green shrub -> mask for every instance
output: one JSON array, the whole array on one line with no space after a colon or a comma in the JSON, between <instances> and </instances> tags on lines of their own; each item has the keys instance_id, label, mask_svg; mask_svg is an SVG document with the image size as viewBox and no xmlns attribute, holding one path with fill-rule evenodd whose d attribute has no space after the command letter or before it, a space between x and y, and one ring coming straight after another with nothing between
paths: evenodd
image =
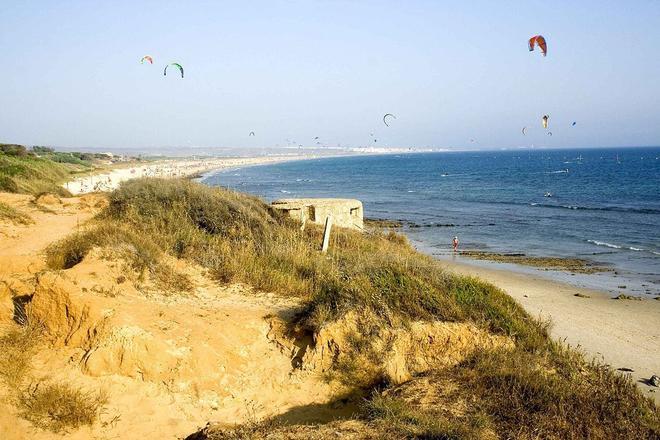
<instances>
[{"instance_id":1,"label":"green shrub","mask_svg":"<svg viewBox=\"0 0 660 440\"><path fill-rule=\"evenodd\" d=\"M65 165L56 163L48 159L31 156L20 156L0 154L0 191L19 193L35 194L45 192L49 192L62 196L66 196L71 195L60 185L70 178L70 171Z\"/></svg>"},{"instance_id":2,"label":"green shrub","mask_svg":"<svg viewBox=\"0 0 660 440\"><path fill-rule=\"evenodd\" d=\"M15 144L0 144L0 153L10 156L27 156L28 154L27 150L24 146Z\"/></svg>"},{"instance_id":3,"label":"green shrub","mask_svg":"<svg viewBox=\"0 0 660 440\"><path fill-rule=\"evenodd\" d=\"M32 149L33 152L41 154L48 153L54 153L55 151L53 148L41 146L33 146Z\"/></svg>"}]
</instances>

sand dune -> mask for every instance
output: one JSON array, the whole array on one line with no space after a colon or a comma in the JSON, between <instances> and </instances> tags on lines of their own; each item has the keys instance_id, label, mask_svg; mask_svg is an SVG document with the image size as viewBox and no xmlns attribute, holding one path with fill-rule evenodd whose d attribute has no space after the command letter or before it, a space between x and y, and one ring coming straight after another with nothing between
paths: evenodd
<instances>
[{"instance_id":1,"label":"sand dune","mask_svg":"<svg viewBox=\"0 0 660 440\"><path fill-rule=\"evenodd\" d=\"M32 361L31 381L65 383L86 391L105 390L109 400L97 424L68 433L65 438L181 438L201 428L210 420L219 420L231 424L277 415L292 408L314 405L315 413L296 416L324 418L323 406L336 391L315 372L293 372L290 353L272 342L272 328L268 317L286 317L298 309L295 301L254 291L243 285L222 286L208 277L202 269L171 259L171 270L186 274L192 281L192 288L183 295L171 295L153 286L153 280L137 277L119 256L94 251L73 268L61 271L47 271L42 251L50 244L80 228L104 205L104 197L96 195L68 198L49 197L46 205L34 204L32 196L0 193L0 201L10 204L31 217L33 224L19 225L0 220L0 326L11 326L16 312L15 297L30 295L29 311L31 318L44 323L46 343ZM18 416L17 410L9 403L11 391L0 381L0 439L64 438L37 428Z\"/></svg>"},{"instance_id":2,"label":"sand dune","mask_svg":"<svg viewBox=\"0 0 660 440\"><path fill-rule=\"evenodd\" d=\"M42 251L50 244L82 228L108 202L102 195L92 194L69 198L0 194L0 200L30 216L31 224L17 224L0 220L0 322L9 327L16 314L16 297L30 295L29 313L45 325L47 343L33 359L32 381L65 383L83 390L105 390L109 399L98 422L69 433L66 438L178 438L194 432L210 421L233 424L280 415L287 422L307 423L335 418L339 411L354 411L350 406L337 410L331 401L345 391L324 381L320 369L292 369L292 354L299 350L279 326L300 307L294 299L257 292L243 285L219 286L203 269L183 260L163 257L171 273L184 273L192 283L185 294L171 294L156 285L156 281L133 272L121 255L96 249L69 270L48 271ZM660 371L659 341L660 301L615 301L608 295L528 276L448 262L447 267L460 273L476 275L501 287L533 314L553 318L555 335L618 368L631 368L634 379L643 380ZM63 438L50 432L38 429L22 418L9 402L11 390L0 384L0 438ZM448 341L447 347L436 344L445 361L453 349L458 360L467 350L448 335L456 335L469 349L479 338L479 330L462 324L438 323L434 340ZM660 401L654 388L638 382L644 393ZM310 364L322 363L311 350L306 355ZM332 334L333 341L319 346L336 346L336 335ZM428 327L423 332L420 342L428 340ZM398 363L392 371L402 372ZM576 298L576 292L590 298Z\"/></svg>"}]
</instances>

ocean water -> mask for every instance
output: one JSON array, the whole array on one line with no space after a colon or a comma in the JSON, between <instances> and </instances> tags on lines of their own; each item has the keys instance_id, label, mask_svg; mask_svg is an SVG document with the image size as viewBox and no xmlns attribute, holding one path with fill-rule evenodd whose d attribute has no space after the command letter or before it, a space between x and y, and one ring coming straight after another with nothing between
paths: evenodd
<instances>
[{"instance_id":1,"label":"ocean water","mask_svg":"<svg viewBox=\"0 0 660 440\"><path fill-rule=\"evenodd\" d=\"M357 198L363 202L366 217L407 221L403 231L420 249L441 258L451 258L451 238L459 236L462 249L523 253L530 255L586 258L612 268L610 272L594 275L575 275L554 271L544 271L511 265L502 265L510 269L536 273L582 286L641 295L660 295L660 148L619 148L607 149L456 152L329 158L294 162L232 170L208 176L203 181L210 185L221 185L260 196L269 201L287 197L336 197ZM502 266L499 264L478 262L485 265Z\"/></svg>"}]
</instances>

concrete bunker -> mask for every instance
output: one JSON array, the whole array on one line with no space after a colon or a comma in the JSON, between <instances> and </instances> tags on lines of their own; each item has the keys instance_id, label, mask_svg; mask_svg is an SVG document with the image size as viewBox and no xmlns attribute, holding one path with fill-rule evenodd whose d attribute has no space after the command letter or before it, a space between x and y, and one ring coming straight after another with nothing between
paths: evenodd
<instances>
[{"instance_id":1,"label":"concrete bunker","mask_svg":"<svg viewBox=\"0 0 660 440\"><path fill-rule=\"evenodd\" d=\"M359 200L351 199L325 198L305 198L303 199L284 199L273 201L272 206L276 209L281 210L287 213L292 218L300 221L304 223L309 222L323 224L328 216L332 216L334 224L337 226L362 230L363 228L363 208L362 204Z\"/></svg>"}]
</instances>

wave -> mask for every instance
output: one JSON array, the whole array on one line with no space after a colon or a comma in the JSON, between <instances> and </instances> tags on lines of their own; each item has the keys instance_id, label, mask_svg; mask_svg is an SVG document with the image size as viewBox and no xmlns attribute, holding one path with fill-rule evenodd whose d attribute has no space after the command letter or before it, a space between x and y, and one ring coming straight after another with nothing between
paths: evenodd
<instances>
[{"instance_id":1,"label":"wave","mask_svg":"<svg viewBox=\"0 0 660 440\"><path fill-rule=\"evenodd\" d=\"M465 173L452 173L447 172L439 174L442 177L446 177L463 176L474 175L478 175L481 174L477 172Z\"/></svg>"},{"instance_id":2,"label":"wave","mask_svg":"<svg viewBox=\"0 0 660 440\"><path fill-rule=\"evenodd\" d=\"M598 246L603 246L616 249L622 249L623 247L621 246L609 243L596 240L587 240L587 242L594 244Z\"/></svg>"},{"instance_id":3,"label":"wave","mask_svg":"<svg viewBox=\"0 0 660 440\"><path fill-rule=\"evenodd\" d=\"M660 255L660 252L658 252L632 246L628 246L618 245L606 242L595 240L588 239L587 242L600 246L616 249L621 249L634 251L639 252L649 252L655 255Z\"/></svg>"},{"instance_id":4,"label":"wave","mask_svg":"<svg viewBox=\"0 0 660 440\"><path fill-rule=\"evenodd\" d=\"M577 210L598 211L626 212L634 213L653 214L660 214L660 209L650 208L631 208L614 206L596 207L583 206L573 205L557 205L541 203L529 203L530 206L534 206L550 208L565 209Z\"/></svg>"}]
</instances>

